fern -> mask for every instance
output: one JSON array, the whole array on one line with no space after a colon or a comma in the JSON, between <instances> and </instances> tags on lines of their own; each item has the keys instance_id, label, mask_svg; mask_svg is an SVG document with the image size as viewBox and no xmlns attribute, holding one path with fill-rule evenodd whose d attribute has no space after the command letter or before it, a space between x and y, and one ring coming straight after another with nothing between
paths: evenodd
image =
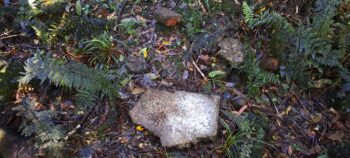
<instances>
[{"instance_id":1,"label":"fern","mask_svg":"<svg viewBox=\"0 0 350 158\"><path fill-rule=\"evenodd\" d=\"M65 87L85 90L89 92L97 92L101 91L106 94L111 95L116 94L115 85L113 81L118 77L110 72L106 72L90 68L83 64L72 61L68 61L63 59L54 58L49 55L41 55L38 53L34 55L34 57L30 58L26 61L24 69L25 69L24 77L20 79L20 83L29 83L29 81L36 77L43 81L49 78L49 81L57 86L65 86Z\"/></svg>"},{"instance_id":2,"label":"fern","mask_svg":"<svg viewBox=\"0 0 350 158\"><path fill-rule=\"evenodd\" d=\"M252 8L248 5L246 1L244 1L242 5L242 8L245 22L249 24L250 26L255 19L254 18L254 12Z\"/></svg>"},{"instance_id":3,"label":"fern","mask_svg":"<svg viewBox=\"0 0 350 158\"><path fill-rule=\"evenodd\" d=\"M109 66L110 65L114 63L118 63L119 59L119 57L117 57L117 53L118 53L114 45L113 40L113 36L106 32L104 32L104 33L92 39L85 42L86 45L84 49L85 50L87 54L91 55L90 62L93 65L101 65L105 64Z\"/></svg>"},{"instance_id":4,"label":"fern","mask_svg":"<svg viewBox=\"0 0 350 158\"><path fill-rule=\"evenodd\" d=\"M64 147L64 141L65 131L63 127L54 123L53 120L57 113L57 112L49 110L39 111L35 110L36 101L27 97L23 99L22 104L14 108L23 119L19 129L23 135L27 137L31 136L35 136L36 143L35 146L38 149L44 149L54 154L58 154L60 150Z\"/></svg>"},{"instance_id":5,"label":"fern","mask_svg":"<svg viewBox=\"0 0 350 158\"><path fill-rule=\"evenodd\" d=\"M334 46L339 44L334 41L337 35L334 31L334 22L333 18L337 15L337 8L340 4L340 0L317 0L314 9L316 11L311 23L309 24L299 24L299 26L294 26L278 13L265 11L262 15L251 20L250 25L254 28L261 26L266 26L271 28L270 53L278 57L281 62L285 64L285 75L287 80L297 80L304 84L308 81L312 75L309 70L315 69L319 71L315 76L322 76L324 72L330 69L344 70L344 69L340 60L344 55L347 46L344 43L344 37L340 37L341 45L338 50ZM246 6L243 8L247 8L250 6ZM346 32L344 27L343 31ZM347 74L344 71L343 74Z\"/></svg>"},{"instance_id":6,"label":"fern","mask_svg":"<svg viewBox=\"0 0 350 158\"><path fill-rule=\"evenodd\" d=\"M248 51L246 56L245 58L244 65L243 69L247 75L248 83L248 91L249 95L253 96L258 93L259 93L259 88L267 84L279 84L280 82L279 77L276 75L272 73L268 72L264 70L259 66L259 62L252 51Z\"/></svg>"},{"instance_id":7,"label":"fern","mask_svg":"<svg viewBox=\"0 0 350 158\"><path fill-rule=\"evenodd\" d=\"M225 75L225 72L218 70L214 71L209 72L209 74L208 74L210 78L214 78L220 76Z\"/></svg>"},{"instance_id":8,"label":"fern","mask_svg":"<svg viewBox=\"0 0 350 158\"><path fill-rule=\"evenodd\" d=\"M314 9L316 13L316 15L313 20L312 25L311 27L320 34L320 36L324 37L328 35L326 34L329 34L331 30L331 24L333 24L334 23L333 18L337 13L337 9L340 4L341 0L317 0L315 3Z\"/></svg>"},{"instance_id":9,"label":"fern","mask_svg":"<svg viewBox=\"0 0 350 158\"><path fill-rule=\"evenodd\" d=\"M233 122L237 125L239 129L237 133L235 135L229 126L223 119L220 119L220 122L228 132L230 134L229 135L224 145L224 147L228 156L228 157L232 158L234 157L245 158L255 157L253 156L260 152L256 150L258 150L262 151L263 147L263 141L265 136L265 132L263 128L253 121L248 120L248 115L242 115L238 116L233 114L226 111L223 111L224 114L228 119L229 120Z\"/></svg>"}]
</instances>

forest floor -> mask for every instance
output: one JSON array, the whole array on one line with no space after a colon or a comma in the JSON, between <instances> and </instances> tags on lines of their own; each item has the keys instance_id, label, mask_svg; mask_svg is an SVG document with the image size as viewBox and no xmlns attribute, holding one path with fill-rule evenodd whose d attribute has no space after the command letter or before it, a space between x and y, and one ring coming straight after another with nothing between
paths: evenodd
<instances>
[{"instance_id":1,"label":"forest floor","mask_svg":"<svg viewBox=\"0 0 350 158\"><path fill-rule=\"evenodd\" d=\"M318 85L302 88L296 82L292 83L266 84L258 88L258 92L252 95L248 93L247 76L241 65L233 66L228 61L217 55L219 49L218 42L224 38L234 38L254 46L258 45L258 39L270 40L269 30L263 27L252 30L244 20L241 3L233 1L213 2L206 4L206 0L190 3L183 1L170 0L168 1L130 1L126 2L92 1L66 2L63 9L43 9L44 15L27 19L22 17L30 15L21 13L19 2L12 4L8 12L0 12L0 59L9 63L14 63L16 71L0 74L0 78L15 72L18 80L19 72L25 71L22 67L27 59L41 51L47 52L55 56L97 67L95 61L91 60L91 54L79 54L86 37L96 37L84 25L76 30L86 29L88 36L81 35L77 31L66 35L64 31L44 39L29 25L41 27L50 23L60 27L65 24L49 21L58 13L62 23L64 14L84 14L104 19L112 19L112 27L103 32L108 26L93 28L114 38L111 50L114 59L107 59L104 64L109 65L108 69L117 71L123 77L116 101L111 103L102 98L102 102L80 114L73 95L76 91L52 85L48 82L30 84L25 86L5 86L4 80L0 80L0 93L11 93L5 106L1 104L0 127L17 129L23 119L17 115L14 107L20 105L24 96L37 100L36 110L57 110L60 114L54 119L56 124L63 125L69 138L65 140L64 151L66 158L69 152L76 157L242 157L245 149L242 142L251 140L245 137L238 138L240 127L226 113L240 115L249 121L253 132L251 138L263 133L263 138L250 144L260 147L249 149L248 154L252 157L320 157L347 157L350 152L350 111L339 104L331 103L329 96L336 92L331 86ZM203 141L180 148L166 148L161 146L159 138L141 126L133 123L130 118L129 111L148 87L166 90L175 90L218 95L222 98L220 106L220 121L217 138L209 141ZM256 15L269 10L276 11L292 23L297 23L312 15L313 2L289 0L262 0L253 3ZM155 20L154 11L160 7L170 8L181 14L181 21L174 26L164 26ZM278 59L266 57L270 49L263 46L257 54L261 65L267 72L278 73L283 65ZM41 157L51 157L42 153L37 149ZM43 1L45 5L50 6L50 1ZM84 126L77 130L77 125ZM33 136L26 138L35 140ZM53 29L46 25L47 30Z\"/></svg>"}]
</instances>

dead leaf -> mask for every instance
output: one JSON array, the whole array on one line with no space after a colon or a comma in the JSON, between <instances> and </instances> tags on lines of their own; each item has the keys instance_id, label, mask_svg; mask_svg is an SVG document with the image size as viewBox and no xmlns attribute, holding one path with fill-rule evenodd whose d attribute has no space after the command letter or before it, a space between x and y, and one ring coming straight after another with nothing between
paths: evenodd
<instances>
[{"instance_id":1,"label":"dead leaf","mask_svg":"<svg viewBox=\"0 0 350 158\"><path fill-rule=\"evenodd\" d=\"M328 79L321 79L313 81L312 86L312 87L317 88L322 88L330 85L331 83L332 85L332 80Z\"/></svg>"},{"instance_id":2,"label":"dead leaf","mask_svg":"<svg viewBox=\"0 0 350 158\"><path fill-rule=\"evenodd\" d=\"M169 87L173 85L173 83L171 82L167 82L167 81L162 79L160 82L160 86L161 85Z\"/></svg>"},{"instance_id":3,"label":"dead leaf","mask_svg":"<svg viewBox=\"0 0 350 158\"><path fill-rule=\"evenodd\" d=\"M142 93L146 90L143 88L139 87L135 87L134 90L133 88L131 93L134 95L137 95Z\"/></svg>"},{"instance_id":4,"label":"dead leaf","mask_svg":"<svg viewBox=\"0 0 350 158\"><path fill-rule=\"evenodd\" d=\"M312 121L314 123L318 123L322 118L322 114L320 113L316 113L315 115L311 115Z\"/></svg>"},{"instance_id":5,"label":"dead leaf","mask_svg":"<svg viewBox=\"0 0 350 158\"><path fill-rule=\"evenodd\" d=\"M265 70L270 71L274 71L278 70L279 66L279 63L277 59L272 57L263 57L261 61L261 65Z\"/></svg>"},{"instance_id":6,"label":"dead leaf","mask_svg":"<svg viewBox=\"0 0 350 158\"><path fill-rule=\"evenodd\" d=\"M335 141L342 141L343 136L344 138L344 133L340 131L336 131L336 132L328 137L330 140Z\"/></svg>"}]
</instances>

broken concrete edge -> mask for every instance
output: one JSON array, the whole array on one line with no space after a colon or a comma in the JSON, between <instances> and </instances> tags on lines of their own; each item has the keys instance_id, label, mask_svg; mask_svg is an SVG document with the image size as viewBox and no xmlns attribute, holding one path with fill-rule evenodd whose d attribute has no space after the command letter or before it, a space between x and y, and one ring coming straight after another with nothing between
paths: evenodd
<instances>
[{"instance_id":1,"label":"broken concrete edge","mask_svg":"<svg viewBox=\"0 0 350 158\"><path fill-rule=\"evenodd\" d=\"M170 91L154 89L151 88L146 90L136 104L133 109L129 113L133 122L144 127L151 132L160 137L161 143L163 147L175 147L182 148L193 143L196 143L203 140L212 140L216 137L218 129L219 108L220 104L220 96L216 95L209 95L190 92L180 91L170 92ZM193 119L193 117L188 117L188 112L185 111L189 109L181 109L185 102L191 100L192 96L197 96L197 98L206 98L210 101L209 105L213 107L212 109L205 109L210 111L211 115L211 118L206 118L204 115L205 122L206 124L202 127L196 127L190 130L189 134L185 134L180 129L176 129L176 123L180 123L181 125L188 126L187 122L175 121L171 121L171 118L166 118L170 116L173 119L180 119L175 116L175 117L171 113L176 113L176 115L184 115L185 118L189 119ZM158 97L160 97L174 94L181 97L182 95L182 100L177 100L172 97L168 97L166 102L170 102L169 106L170 105L176 105L172 108L165 108L161 109L161 118L156 112L151 114L153 116L146 118L142 118L140 113L145 112L146 114L148 110L160 110L156 108L154 109L154 102L149 105L142 104L147 102L147 98L155 98L152 93L158 94L162 95ZM160 119L165 119L161 122L153 121L155 122L149 121ZM192 132L196 132L199 134L194 136ZM204 129L204 133L198 130ZM200 112L203 112L203 109L199 109ZM165 102L160 102L162 103L156 103L157 105ZM165 131L171 131L170 134ZM177 136L180 140L175 139ZM190 96L190 98L186 98L186 96ZM169 104L164 104L159 106L167 105ZM145 109L150 105L149 109ZM211 127L209 131L207 127ZM140 100L143 103L139 103ZM212 120L211 124L209 120ZM184 106L188 107L187 105Z\"/></svg>"}]
</instances>

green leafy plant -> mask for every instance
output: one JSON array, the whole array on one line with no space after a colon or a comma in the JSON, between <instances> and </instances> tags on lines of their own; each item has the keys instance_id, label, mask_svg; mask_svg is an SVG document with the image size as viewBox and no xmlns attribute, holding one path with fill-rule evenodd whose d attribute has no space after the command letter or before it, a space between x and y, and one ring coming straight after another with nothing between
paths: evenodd
<instances>
[{"instance_id":1,"label":"green leafy plant","mask_svg":"<svg viewBox=\"0 0 350 158\"><path fill-rule=\"evenodd\" d=\"M111 70L97 69L93 69L89 67L84 64L73 61L70 61L63 59L51 57L50 55L45 55L37 53L34 57L30 58L26 61L24 69L25 69L24 77L20 78L20 84L24 84L29 83L32 79L37 78L41 80L42 82L46 80L55 85L58 86L66 87L70 89L74 89L78 91L77 98L78 108L86 109L90 107L96 103L100 97L107 96L110 102L114 102L118 95L118 90L121 86L119 83L120 78L116 74L117 72Z\"/></svg>"},{"instance_id":2,"label":"green leafy plant","mask_svg":"<svg viewBox=\"0 0 350 158\"><path fill-rule=\"evenodd\" d=\"M286 18L275 12L266 11L259 15L252 15L253 9L245 2L243 6L243 11L245 16L245 20L252 29L259 27L267 27L269 31L270 37L269 48L270 54L276 56L284 68L281 72L282 76L289 82L296 81L300 83L300 85L305 85L314 78L320 78L324 76L325 72L338 71L338 76L343 78L346 80L350 79L347 70L345 69L341 60L344 50L338 48L346 48L346 46L340 46L336 39L344 41L345 37L340 36L334 32L334 17L337 16L337 9L341 1L339 0L317 0L314 7L315 12L314 16L310 19L311 23L300 23L297 25L290 23ZM344 28L343 33L347 32Z\"/></svg>"},{"instance_id":3,"label":"green leafy plant","mask_svg":"<svg viewBox=\"0 0 350 158\"><path fill-rule=\"evenodd\" d=\"M245 22L249 24L254 20L254 13L252 8L248 5L246 1L244 1L242 5L242 8Z\"/></svg>"},{"instance_id":4,"label":"green leafy plant","mask_svg":"<svg viewBox=\"0 0 350 158\"><path fill-rule=\"evenodd\" d=\"M26 96L23 100L22 104L14 108L14 110L18 111L18 115L22 116L23 120L19 128L22 134L27 137L34 136L36 142L35 147L37 149L43 149L53 154L54 157L59 157L60 151L64 146L64 139L66 131L62 126L54 123L54 119L57 114L57 111L47 110L43 110L41 111L35 110L36 101Z\"/></svg>"},{"instance_id":5,"label":"green leafy plant","mask_svg":"<svg viewBox=\"0 0 350 158\"><path fill-rule=\"evenodd\" d=\"M204 31L201 26L202 26L203 18L200 12L193 9L188 9L190 10L185 10L181 11L182 15L182 24L184 24L182 28L182 30L188 37L192 37L196 34L199 33L204 32Z\"/></svg>"},{"instance_id":6,"label":"green leafy plant","mask_svg":"<svg viewBox=\"0 0 350 158\"><path fill-rule=\"evenodd\" d=\"M93 65L108 65L119 62L118 52L116 49L113 39L113 36L106 32L104 32L104 33L92 39L85 42L86 45L84 49L85 50L87 54L91 55L90 62Z\"/></svg>"},{"instance_id":7,"label":"green leafy plant","mask_svg":"<svg viewBox=\"0 0 350 158\"><path fill-rule=\"evenodd\" d=\"M265 85L270 84L279 84L280 82L279 76L272 73L266 71L261 68L259 62L256 57L255 53L253 53L248 47L248 51L246 55L243 67L244 72L246 73L247 77L248 94L252 96L253 96L259 93L259 88Z\"/></svg>"},{"instance_id":8,"label":"green leafy plant","mask_svg":"<svg viewBox=\"0 0 350 158\"><path fill-rule=\"evenodd\" d=\"M133 18L129 18L129 19L122 20L120 26L120 28L124 34L134 36L138 33L137 32L136 30L139 25L141 25L141 24L137 19Z\"/></svg>"},{"instance_id":9,"label":"green leafy plant","mask_svg":"<svg viewBox=\"0 0 350 158\"><path fill-rule=\"evenodd\" d=\"M212 78L213 78L227 74L225 72L218 70L214 70L216 71L212 71L208 73L209 77Z\"/></svg>"},{"instance_id":10,"label":"green leafy plant","mask_svg":"<svg viewBox=\"0 0 350 158\"><path fill-rule=\"evenodd\" d=\"M248 119L248 115L235 115L227 111L223 111L224 115L229 119L227 120L234 122L239 129L238 131L232 131L232 127L227 124L224 119L220 119L221 125L227 130L228 134L225 144L223 146L226 152L226 155L231 158L237 157L240 158L245 158L256 157L253 155L258 155L262 152L265 142L264 143L265 132L262 126L260 126L255 122Z\"/></svg>"}]
</instances>

